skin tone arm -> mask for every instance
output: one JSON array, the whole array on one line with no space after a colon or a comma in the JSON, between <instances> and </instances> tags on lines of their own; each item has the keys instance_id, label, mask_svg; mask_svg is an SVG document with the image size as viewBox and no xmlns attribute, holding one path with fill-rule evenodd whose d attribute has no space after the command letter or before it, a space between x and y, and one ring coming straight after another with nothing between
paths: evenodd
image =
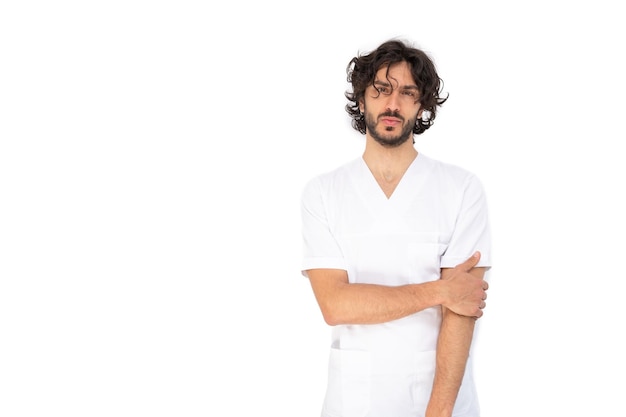
<instances>
[{"instance_id":1,"label":"skin tone arm","mask_svg":"<svg viewBox=\"0 0 626 417\"><path fill-rule=\"evenodd\" d=\"M373 324L386 322L404 317L430 307L441 305L460 315L476 318L481 317L488 284L470 272L479 261L481 255L477 253L458 266L447 270L445 279L429 282L399 286L388 286L372 284L350 284L346 271L334 269L314 269L308 271L308 276L316 298L325 320L329 325L350 324Z\"/></svg>"},{"instance_id":2,"label":"skin tone arm","mask_svg":"<svg viewBox=\"0 0 626 417\"><path fill-rule=\"evenodd\" d=\"M458 315L449 309L442 307L443 316L436 354L436 367L434 383L429 403L426 412L426 417L451 417L457 396L463 377L472 341L475 324L475 318ZM469 273L479 279L484 279L485 268L474 268ZM448 279L454 271L450 269L442 269L442 280Z\"/></svg>"}]
</instances>

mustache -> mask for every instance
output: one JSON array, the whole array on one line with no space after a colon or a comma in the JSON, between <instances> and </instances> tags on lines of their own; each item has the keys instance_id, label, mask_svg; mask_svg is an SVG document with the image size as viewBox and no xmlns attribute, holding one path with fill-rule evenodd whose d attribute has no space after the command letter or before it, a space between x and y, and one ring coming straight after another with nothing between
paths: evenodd
<instances>
[{"instance_id":1,"label":"mustache","mask_svg":"<svg viewBox=\"0 0 626 417\"><path fill-rule=\"evenodd\" d=\"M392 111L387 111L378 115L379 120L382 117L393 117L401 120L404 121L404 117L401 116L398 112Z\"/></svg>"}]
</instances>

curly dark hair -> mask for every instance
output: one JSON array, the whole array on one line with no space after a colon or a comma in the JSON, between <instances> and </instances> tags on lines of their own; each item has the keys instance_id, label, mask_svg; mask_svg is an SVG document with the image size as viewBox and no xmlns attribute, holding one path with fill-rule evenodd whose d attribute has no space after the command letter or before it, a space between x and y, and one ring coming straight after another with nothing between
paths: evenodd
<instances>
[{"instance_id":1,"label":"curly dark hair","mask_svg":"<svg viewBox=\"0 0 626 417\"><path fill-rule=\"evenodd\" d=\"M418 118L413 130L413 134L421 134L433 124L436 116L437 107L442 105L449 97L441 97L443 81L438 75L434 63L425 52L399 40L387 40L373 51L367 54L361 54L353 58L349 63L347 69L347 80L352 86L352 91L348 91L344 94L350 102L344 107L352 119L352 127L364 135L366 131L365 119L359 108L359 102L363 101L366 88L374 83L376 74L380 68L401 62L407 62L420 93L420 103L423 110L422 118Z\"/></svg>"}]
</instances>

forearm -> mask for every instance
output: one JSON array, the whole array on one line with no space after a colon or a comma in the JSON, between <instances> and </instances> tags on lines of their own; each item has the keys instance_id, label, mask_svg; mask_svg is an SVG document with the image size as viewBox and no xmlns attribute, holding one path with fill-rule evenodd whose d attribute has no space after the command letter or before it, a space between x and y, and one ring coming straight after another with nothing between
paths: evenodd
<instances>
[{"instance_id":1,"label":"forearm","mask_svg":"<svg viewBox=\"0 0 626 417\"><path fill-rule=\"evenodd\" d=\"M442 269L442 279L434 281L396 286L390 286L371 284L350 283L346 271L342 269L311 269L306 272L325 320L329 325L352 324L378 324L398 319L434 306L442 305L466 316L481 317L487 283L482 280L484 268L473 268L480 256L473 256L464 263L454 268Z\"/></svg>"},{"instance_id":2,"label":"forearm","mask_svg":"<svg viewBox=\"0 0 626 417\"><path fill-rule=\"evenodd\" d=\"M461 316L443 307L443 317L437 346L436 361L436 369L432 392L425 417L447 417L451 416L464 374L473 336L475 324L475 318Z\"/></svg>"},{"instance_id":3,"label":"forearm","mask_svg":"<svg viewBox=\"0 0 626 417\"><path fill-rule=\"evenodd\" d=\"M376 324L398 319L442 303L441 281L434 281L418 284L412 284L400 286L386 286L371 284L346 284L335 287L332 293L321 295L318 298L325 321L330 325L349 324Z\"/></svg>"}]
</instances>

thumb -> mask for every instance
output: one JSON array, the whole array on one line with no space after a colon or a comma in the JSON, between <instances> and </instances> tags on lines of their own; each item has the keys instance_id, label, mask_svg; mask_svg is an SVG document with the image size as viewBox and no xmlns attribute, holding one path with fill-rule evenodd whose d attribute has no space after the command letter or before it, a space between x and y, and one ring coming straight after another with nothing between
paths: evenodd
<instances>
[{"instance_id":1,"label":"thumb","mask_svg":"<svg viewBox=\"0 0 626 417\"><path fill-rule=\"evenodd\" d=\"M472 256L462 263L456 266L465 271L469 271L477 265L480 259L481 255L479 251L476 251Z\"/></svg>"}]
</instances>

